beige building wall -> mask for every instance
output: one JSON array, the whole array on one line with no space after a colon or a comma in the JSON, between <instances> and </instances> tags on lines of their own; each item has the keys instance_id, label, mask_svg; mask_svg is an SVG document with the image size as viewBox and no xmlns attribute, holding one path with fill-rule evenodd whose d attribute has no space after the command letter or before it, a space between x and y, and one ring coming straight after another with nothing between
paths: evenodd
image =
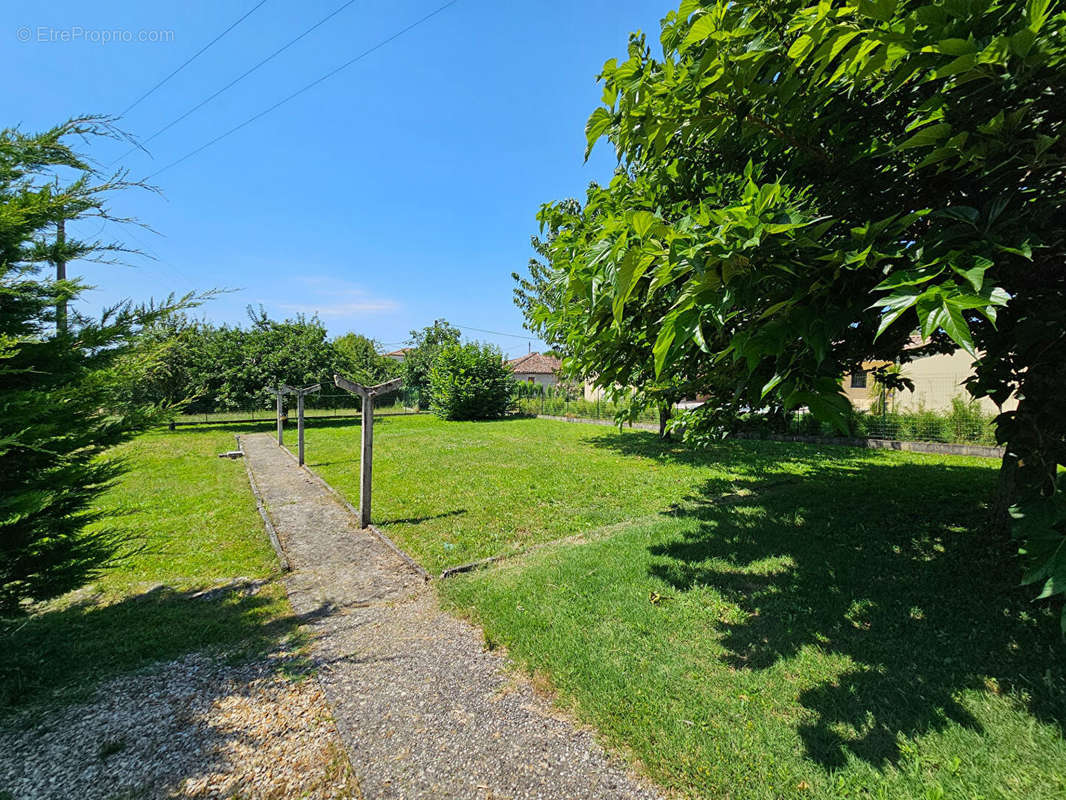
<instances>
[{"instance_id":1,"label":"beige building wall","mask_svg":"<svg viewBox=\"0 0 1066 800\"><path fill-rule=\"evenodd\" d=\"M524 383L532 383L539 386L546 387L551 387L557 385L558 381L554 375L544 374L532 374L517 372L515 374L515 380Z\"/></svg>"},{"instance_id":2,"label":"beige building wall","mask_svg":"<svg viewBox=\"0 0 1066 800\"><path fill-rule=\"evenodd\" d=\"M973 372L972 364L973 358L962 349L952 354L940 354L918 359L902 366L902 374L914 382L914 392L904 390L895 393L889 408L899 412L916 411L921 409L933 411L950 411L953 397L971 398L963 383ZM844 391L856 409L868 410L877 396L872 375L867 374L865 388L851 385L863 381L847 374L844 379ZM988 414L1016 408L1017 402L1013 397L1000 409L988 398L980 398L980 408ZM863 366L870 370L886 362L869 362Z\"/></svg>"},{"instance_id":3,"label":"beige building wall","mask_svg":"<svg viewBox=\"0 0 1066 800\"><path fill-rule=\"evenodd\" d=\"M589 380L585 380L583 384L583 396L586 401L595 402L603 399L605 391L602 387L597 387Z\"/></svg>"}]
</instances>

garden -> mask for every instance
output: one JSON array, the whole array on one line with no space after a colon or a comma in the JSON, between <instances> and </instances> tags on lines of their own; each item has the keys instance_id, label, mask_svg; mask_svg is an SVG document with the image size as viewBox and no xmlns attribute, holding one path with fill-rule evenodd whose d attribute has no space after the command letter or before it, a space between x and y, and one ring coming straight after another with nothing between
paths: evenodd
<instances>
[{"instance_id":1,"label":"garden","mask_svg":"<svg viewBox=\"0 0 1066 800\"><path fill-rule=\"evenodd\" d=\"M633 758L658 782L692 797L1055 797L1066 793L1066 678L1055 613L1033 603L1010 567L1009 544L982 531L996 477L995 461L762 441L728 441L700 451L661 441L652 433L544 420L450 423L421 416L384 419L376 424L376 520L397 543L433 572L491 556L504 558L436 584L448 605L484 626L487 647L503 646L520 665L560 692L557 698ZM309 466L350 499L358 498L358 427L326 422L308 431Z\"/></svg>"}]
</instances>

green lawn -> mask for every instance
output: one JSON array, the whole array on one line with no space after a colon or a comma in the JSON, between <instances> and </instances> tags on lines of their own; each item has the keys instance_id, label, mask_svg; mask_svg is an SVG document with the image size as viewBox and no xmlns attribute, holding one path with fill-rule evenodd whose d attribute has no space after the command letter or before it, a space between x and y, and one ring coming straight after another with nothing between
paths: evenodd
<instances>
[{"instance_id":1,"label":"green lawn","mask_svg":"<svg viewBox=\"0 0 1066 800\"><path fill-rule=\"evenodd\" d=\"M44 606L27 619L0 622L0 708L41 700L80 697L99 680L161 660L212 647L222 647L237 656L270 647L295 629L282 584L272 581L253 594L224 590L200 599L191 595L235 578L272 579L277 575L276 558L257 512L242 462L217 458L217 453L234 448L232 432L215 430L150 433L117 449L129 469L100 500L99 507L110 515L99 524L120 530L129 540L126 555L88 587Z\"/></svg>"},{"instance_id":2,"label":"green lawn","mask_svg":"<svg viewBox=\"0 0 1066 800\"><path fill-rule=\"evenodd\" d=\"M505 645L520 664L547 677L566 702L665 785L693 797L1066 798L1066 656L1054 613L1017 586L1018 568L1009 543L979 533L985 503L996 481L996 464L992 461L766 442L731 442L700 452L659 445L652 434L538 420L451 424L421 417L382 421L376 428L375 518L399 543L431 569L570 536L570 542L531 550L491 568L437 584L447 604L482 623L489 643ZM308 437L309 461L324 477L357 502L358 426L314 427Z\"/></svg>"}]
</instances>

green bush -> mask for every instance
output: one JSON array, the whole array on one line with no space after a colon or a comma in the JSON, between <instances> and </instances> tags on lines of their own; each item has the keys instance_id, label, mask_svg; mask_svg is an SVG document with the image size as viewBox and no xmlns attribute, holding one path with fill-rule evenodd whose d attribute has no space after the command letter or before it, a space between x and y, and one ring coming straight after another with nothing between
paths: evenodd
<instances>
[{"instance_id":1,"label":"green bush","mask_svg":"<svg viewBox=\"0 0 1066 800\"><path fill-rule=\"evenodd\" d=\"M504 361L500 350L493 346L471 343L463 345L452 345L442 348L437 355L429 372L430 410L445 420L477 420L498 418L510 412L517 389L513 373Z\"/></svg>"}]
</instances>

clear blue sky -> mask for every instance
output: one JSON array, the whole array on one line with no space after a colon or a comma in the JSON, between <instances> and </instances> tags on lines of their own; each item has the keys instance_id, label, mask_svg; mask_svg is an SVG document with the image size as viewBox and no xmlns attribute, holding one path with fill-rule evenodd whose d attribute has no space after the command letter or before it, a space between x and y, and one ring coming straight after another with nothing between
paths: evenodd
<instances>
[{"instance_id":1,"label":"clear blue sky","mask_svg":"<svg viewBox=\"0 0 1066 800\"><path fill-rule=\"evenodd\" d=\"M114 211L149 223L160 235L108 226L99 235L123 240L157 257L131 267L76 264L70 270L96 286L85 310L127 297L138 299L212 287L240 289L202 307L201 314L216 321L243 322L247 304L261 304L275 317L317 311L332 333L358 330L390 346L439 316L465 326L522 334L522 318L511 302L512 271L525 269L540 203L583 194L587 182L610 177L614 153L601 146L585 164L583 126L602 93L594 78L607 57L624 57L628 32L643 29L657 50L659 20L672 6L670 0L580 0L515 3L460 0L449 8L272 113L152 179L162 195L129 192L114 197ZM256 4L257 0L185 0L162 3L127 0L68 0L43 4L4 4L0 40L8 81L0 103L0 124L33 131L81 113L118 114ZM151 154L136 153L121 160L134 177L146 177L441 6L444 0L359 0L236 86L146 145ZM269 1L121 119L123 129L144 139L332 11L346 0ZM169 41L102 41L103 31L162 32ZM512 354L526 352L527 341L469 331L467 336L496 343ZM104 165L123 155L128 146L96 142L90 154Z\"/></svg>"}]
</instances>

